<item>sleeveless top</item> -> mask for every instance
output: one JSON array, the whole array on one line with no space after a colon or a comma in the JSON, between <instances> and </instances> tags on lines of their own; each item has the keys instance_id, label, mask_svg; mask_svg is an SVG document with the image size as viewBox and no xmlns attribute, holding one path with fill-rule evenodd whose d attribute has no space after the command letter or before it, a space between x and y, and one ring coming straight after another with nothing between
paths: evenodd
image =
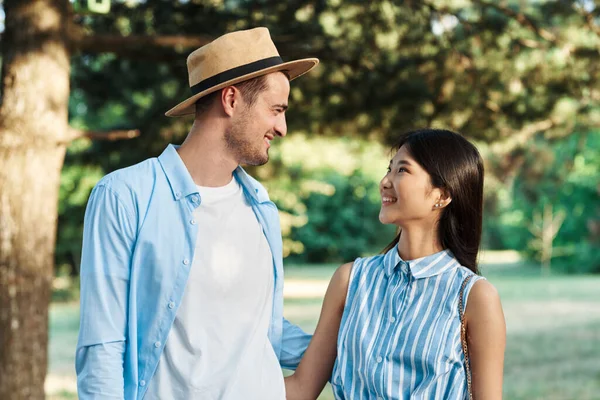
<instances>
[{"instance_id":1,"label":"sleeveless top","mask_svg":"<svg viewBox=\"0 0 600 400\"><path fill-rule=\"evenodd\" d=\"M346 300L338 336L337 355L331 381L335 399L468 399L468 394L464 355L462 350L460 333L461 329L458 306L460 288L464 279L474 273L459 263L448 249L416 260L406 261L400 259L397 246L383 255L356 259L352 268ZM465 288L463 299L465 309L468 294L474 283L483 277L474 276Z\"/></svg>"}]
</instances>

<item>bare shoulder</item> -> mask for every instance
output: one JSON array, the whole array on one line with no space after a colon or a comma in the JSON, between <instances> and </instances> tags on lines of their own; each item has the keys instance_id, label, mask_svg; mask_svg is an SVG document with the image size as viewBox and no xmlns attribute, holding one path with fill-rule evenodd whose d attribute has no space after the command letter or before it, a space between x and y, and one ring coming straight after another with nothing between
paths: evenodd
<instances>
[{"instance_id":1,"label":"bare shoulder","mask_svg":"<svg viewBox=\"0 0 600 400\"><path fill-rule=\"evenodd\" d=\"M502 308L499 294L496 288L488 281L484 279L480 279L474 284L469 293L465 315L468 320L474 321L491 318L503 318Z\"/></svg>"},{"instance_id":2,"label":"bare shoulder","mask_svg":"<svg viewBox=\"0 0 600 400\"><path fill-rule=\"evenodd\" d=\"M348 284L353 265L353 261L348 263L342 264L336 271L333 278L331 279L336 279L347 284Z\"/></svg>"},{"instance_id":3,"label":"bare shoulder","mask_svg":"<svg viewBox=\"0 0 600 400\"><path fill-rule=\"evenodd\" d=\"M331 297L337 301L342 307L345 302L347 292L349 284L350 276L353 264L353 262L349 262L351 263L346 263L337 268L331 279L327 292L326 297Z\"/></svg>"}]
</instances>

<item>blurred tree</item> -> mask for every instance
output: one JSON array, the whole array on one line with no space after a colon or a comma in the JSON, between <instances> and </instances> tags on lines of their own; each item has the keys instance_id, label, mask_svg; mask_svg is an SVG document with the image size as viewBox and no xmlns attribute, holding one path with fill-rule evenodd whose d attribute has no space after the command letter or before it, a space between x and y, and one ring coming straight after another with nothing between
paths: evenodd
<instances>
[{"instance_id":1,"label":"blurred tree","mask_svg":"<svg viewBox=\"0 0 600 400\"><path fill-rule=\"evenodd\" d=\"M75 59L74 86L86 102L104 109L117 104L124 109L119 123L144 121L155 132L180 136L187 132L186 126L159 117L164 108L187 96L186 71L183 61L188 52L224 32L264 25L269 27L282 54L287 57L318 56L324 62L310 79L299 80L292 94L294 112L290 116L290 128L337 136L343 133L389 141L398 132L417 126L443 126L460 131L470 137L487 142L498 142L496 152L509 155L525 146L530 138L541 133L549 137L566 136L575 128L599 125L598 99L600 31L596 21L600 12L591 1L493 1L440 0L395 2L384 0L363 1L337 0L324 1L304 0L288 1L191 0L163 2L117 2L108 15L76 18L81 29L74 45L82 55ZM96 110L89 108L75 115L83 117ZM91 55L108 52L100 57Z\"/></svg>"},{"instance_id":2,"label":"blurred tree","mask_svg":"<svg viewBox=\"0 0 600 400\"><path fill-rule=\"evenodd\" d=\"M539 210L552 208L554 216L564 214L565 218L552 241L552 268L581 273L592 272L600 273L600 132L596 130L588 133L575 133L566 138L554 141L532 140L529 144L529 151L521 155L519 166L509 183L501 186L493 179L487 180L488 190L498 194L488 201L493 202L488 209L493 209L484 222L492 247L521 250L530 259L540 259L541 232L532 235L528 228L539 223ZM546 222L547 234L551 233L550 224ZM546 249L550 241L550 236L546 237ZM491 149L484 149L484 154L488 153Z\"/></svg>"},{"instance_id":3,"label":"blurred tree","mask_svg":"<svg viewBox=\"0 0 600 400\"><path fill-rule=\"evenodd\" d=\"M5 16L5 28L2 39L2 93L0 109L0 399L43 399L47 362L47 344L48 304L53 273L59 182L66 146L76 137L87 135L94 138L97 134L82 132L68 126L69 79L70 75L69 28L72 17L69 0L5 0L3 4ZM110 137L119 137L124 132L113 132Z\"/></svg>"},{"instance_id":4,"label":"blurred tree","mask_svg":"<svg viewBox=\"0 0 600 400\"><path fill-rule=\"evenodd\" d=\"M550 271L554 248L553 243L566 216L566 212L562 209L554 214L552 205L546 204L544 207L543 212L535 211L533 215L533 221L529 229L534 236L534 239L531 244L534 249L538 251L538 257L541 263L544 274L548 275Z\"/></svg>"},{"instance_id":5,"label":"blurred tree","mask_svg":"<svg viewBox=\"0 0 600 400\"><path fill-rule=\"evenodd\" d=\"M67 116L70 62L65 30L68 18L68 0L4 0L6 23L2 41L2 103L0 107L0 399L43 399L46 370L47 322L56 228L57 202L60 173L70 133Z\"/></svg>"}]
</instances>

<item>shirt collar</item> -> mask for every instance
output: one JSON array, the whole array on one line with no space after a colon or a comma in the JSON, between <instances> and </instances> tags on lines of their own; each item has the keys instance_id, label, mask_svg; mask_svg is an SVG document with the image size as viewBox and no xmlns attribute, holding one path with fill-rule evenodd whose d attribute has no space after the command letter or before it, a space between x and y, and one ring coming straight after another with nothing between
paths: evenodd
<instances>
[{"instance_id":1,"label":"shirt collar","mask_svg":"<svg viewBox=\"0 0 600 400\"><path fill-rule=\"evenodd\" d=\"M160 164L168 180L174 199L178 201L192 194L198 194L198 189L185 165L176 150L179 146L169 144L158 158ZM234 170L233 175L243 188L244 192L254 199L259 204L270 200L265 189L256 181L245 172L242 167L239 166Z\"/></svg>"},{"instance_id":2,"label":"shirt collar","mask_svg":"<svg viewBox=\"0 0 600 400\"><path fill-rule=\"evenodd\" d=\"M438 275L451 269L456 268L459 264L450 250L447 249L437 253L417 259L406 261L401 258L398 252L398 244L384 255L384 264L385 272L388 277L392 275L398 267L405 273L411 275L416 279L426 278Z\"/></svg>"}]
</instances>

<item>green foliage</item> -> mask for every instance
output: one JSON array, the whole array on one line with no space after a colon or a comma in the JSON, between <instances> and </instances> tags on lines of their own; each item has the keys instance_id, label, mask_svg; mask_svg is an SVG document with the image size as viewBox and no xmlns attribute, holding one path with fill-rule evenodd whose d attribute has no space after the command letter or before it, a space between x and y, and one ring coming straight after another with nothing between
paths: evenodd
<instances>
[{"instance_id":1,"label":"green foliage","mask_svg":"<svg viewBox=\"0 0 600 400\"><path fill-rule=\"evenodd\" d=\"M320 137L309 137L303 134L296 133L285 138L271 151L272 159L268 164L256 170L256 174L264 180L273 201L279 206L284 240L284 254L298 261L319 262L333 262L350 261L361 255L378 252L393 238L394 228L383 226L378 219L380 200L378 183L385 172L389 159L383 146L375 142L352 139L335 139Z\"/></svg>"},{"instance_id":2,"label":"green foliage","mask_svg":"<svg viewBox=\"0 0 600 400\"><path fill-rule=\"evenodd\" d=\"M441 0L394 2L387 0L357 1L325 1L297 0L285 2L222 0L191 0L162 2L115 2L110 14L80 17L79 24L96 34L141 35L198 35L215 37L229 31L260 26L268 26L281 53L286 58L317 56L323 63L308 77L294 82L290 128L337 136L341 133L388 140L399 130L425 126L439 126L461 131L470 137L488 142L510 140L513 134L529 130L542 120L552 122L544 131L548 137L566 136L576 127L583 131L600 123L597 88L600 74L597 66L600 37L597 25L598 11L590 1L489 1ZM184 135L184 127L159 115L189 95L184 59L193 48L175 45L171 48L147 42L137 46L133 40L121 49L114 47L119 57L87 55L95 46L86 47L82 55L74 59L74 89L84 91L89 101L101 108L122 104L124 112L123 122L134 123L148 135L166 128L173 134Z\"/></svg>"},{"instance_id":3,"label":"green foliage","mask_svg":"<svg viewBox=\"0 0 600 400\"><path fill-rule=\"evenodd\" d=\"M322 64L307 76L292 82L288 120L290 136L283 141L280 160L274 148L271 164L253 171L269 188L271 196L280 207L286 254L305 260L344 260L364 251L378 250L387 235L376 219L376 185L385 166L373 173L375 160L386 160L386 155L355 151L352 146L369 147L371 142L388 143L399 132L416 127L432 126L454 129L479 142L486 151L488 178L484 238L486 248L514 248L536 257L529 228L534 214L548 204L569 213L556 239L555 263L564 263L570 269L598 271L598 192L594 188L598 179L597 140L588 135L583 148L577 146L582 136L571 132L593 132L600 123L599 92L600 87L598 9L591 1L521 1L439 0L395 2L387 0L359 1L353 0L309 1L178 0L159 2L112 1L110 14L77 15L74 20L92 36L72 60L71 124L93 130L138 128L143 136L133 140L73 145L66 159L59 225L58 264L72 265L76 274L83 208L82 199L99 175L159 154L168 142L180 142L189 129L190 120L165 118L162 113L189 95L185 58L194 49L183 40L169 47L157 40L137 41L140 36L158 39L161 35L211 38L235 30L267 25L284 59L317 56ZM301 133L315 145L302 147L292 139ZM369 236L358 240L353 233L361 228ZM108 50L105 39L122 37ZM336 234L322 234L325 227L335 229ZM343 138L340 146L332 145L334 137Z\"/></svg>"},{"instance_id":4,"label":"green foliage","mask_svg":"<svg viewBox=\"0 0 600 400\"><path fill-rule=\"evenodd\" d=\"M81 244L83 229L83 219L85 209L90 192L99 179L106 173L96 163L90 163L88 152L92 143L86 139L80 139L72 144L68 150L61 176L61 181L59 193L59 213L57 239L55 253L56 261L56 275L58 276L66 270L70 275L78 275L81 252Z\"/></svg>"},{"instance_id":5,"label":"green foliage","mask_svg":"<svg viewBox=\"0 0 600 400\"><path fill-rule=\"evenodd\" d=\"M394 236L394 226L383 226L378 219L381 201L374 201L368 193L379 193L377 182L370 180L357 170L349 176L331 173L321 178L334 189L331 195L315 192L311 193L304 201L307 211L308 223L292 230L291 238L302 243L305 250L297 259L308 262L346 262L351 261L360 256L371 255L381 250Z\"/></svg>"},{"instance_id":6,"label":"green foliage","mask_svg":"<svg viewBox=\"0 0 600 400\"><path fill-rule=\"evenodd\" d=\"M527 153L520 155L520 167L513 179L510 187L497 193L497 208L488 213L493 217L487 220L487 233L499 247L521 250L532 259L539 257L536 248L532 247L533 237L530 230L534 214L542 210L545 205L552 205L555 211L565 212L566 217L554 241L554 265L571 272L600 272L600 180L600 135L598 131L585 134L580 132L565 139L550 143L540 140L531 142Z\"/></svg>"}]
</instances>

